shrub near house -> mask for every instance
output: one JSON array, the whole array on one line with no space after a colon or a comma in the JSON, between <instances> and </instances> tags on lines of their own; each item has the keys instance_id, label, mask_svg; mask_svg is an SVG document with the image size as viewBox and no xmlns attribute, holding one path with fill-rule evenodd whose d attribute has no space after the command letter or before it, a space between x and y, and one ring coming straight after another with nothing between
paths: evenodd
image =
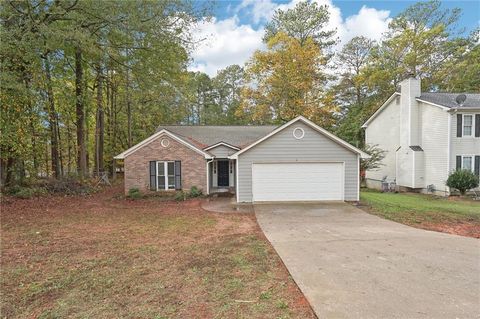
<instances>
[{"instance_id":1,"label":"shrub near house","mask_svg":"<svg viewBox=\"0 0 480 319\"><path fill-rule=\"evenodd\" d=\"M475 188L479 186L479 177L474 174L471 170L464 169L460 169L455 171L450 174L447 180L446 185L459 191L461 195L465 195L468 190Z\"/></svg>"}]
</instances>

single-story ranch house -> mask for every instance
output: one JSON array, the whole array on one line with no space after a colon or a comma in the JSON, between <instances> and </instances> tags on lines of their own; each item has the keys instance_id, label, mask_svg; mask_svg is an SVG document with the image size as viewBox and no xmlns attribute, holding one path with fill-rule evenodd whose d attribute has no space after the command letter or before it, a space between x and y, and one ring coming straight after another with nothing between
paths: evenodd
<instances>
[{"instance_id":1,"label":"single-story ranch house","mask_svg":"<svg viewBox=\"0 0 480 319\"><path fill-rule=\"evenodd\" d=\"M278 127L270 126L160 126L155 134L115 157L124 160L125 182L125 192L132 188L137 188L144 192L152 191L187 190L194 185L208 194L228 190L235 193L237 202L286 201L319 201L324 200L359 201L359 170L360 158L366 158L368 155L305 118L300 116Z\"/></svg>"}]
</instances>

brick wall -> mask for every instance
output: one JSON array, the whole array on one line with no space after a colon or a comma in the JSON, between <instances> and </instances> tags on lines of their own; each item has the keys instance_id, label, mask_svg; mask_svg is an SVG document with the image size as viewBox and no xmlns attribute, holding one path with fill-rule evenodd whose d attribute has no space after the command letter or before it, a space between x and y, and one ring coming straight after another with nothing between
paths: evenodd
<instances>
[{"instance_id":1,"label":"brick wall","mask_svg":"<svg viewBox=\"0 0 480 319\"><path fill-rule=\"evenodd\" d=\"M190 148L180 143L166 135L161 135L152 142L129 155L125 158L124 163L125 177L124 181L125 185L125 193L127 194L130 188L137 188L143 192L150 192L149 179L149 161L168 161L181 160L181 170L182 186L184 190L188 190L191 186L196 186L206 192L207 188L206 181L206 161L204 157ZM160 142L164 139L168 139L169 143L168 147L163 147Z\"/></svg>"}]
</instances>

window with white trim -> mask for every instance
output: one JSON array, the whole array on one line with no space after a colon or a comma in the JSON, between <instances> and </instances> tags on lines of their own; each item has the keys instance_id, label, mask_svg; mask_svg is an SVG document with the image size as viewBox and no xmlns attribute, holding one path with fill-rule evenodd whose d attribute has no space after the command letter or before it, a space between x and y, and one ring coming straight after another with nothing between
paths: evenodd
<instances>
[{"instance_id":1,"label":"window with white trim","mask_svg":"<svg viewBox=\"0 0 480 319\"><path fill-rule=\"evenodd\" d=\"M473 115L469 114L471 115L464 114L463 117L463 126L462 130L463 132L463 136L473 136L474 127L473 126Z\"/></svg>"},{"instance_id":2,"label":"window with white trim","mask_svg":"<svg viewBox=\"0 0 480 319\"><path fill-rule=\"evenodd\" d=\"M462 169L464 169L474 171L474 156L467 155L469 156L462 156L462 160L461 165Z\"/></svg>"},{"instance_id":3,"label":"window with white trim","mask_svg":"<svg viewBox=\"0 0 480 319\"><path fill-rule=\"evenodd\" d=\"M157 190L162 190L175 189L175 162L173 161L158 161L157 164Z\"/></svg>"}]
</instances>

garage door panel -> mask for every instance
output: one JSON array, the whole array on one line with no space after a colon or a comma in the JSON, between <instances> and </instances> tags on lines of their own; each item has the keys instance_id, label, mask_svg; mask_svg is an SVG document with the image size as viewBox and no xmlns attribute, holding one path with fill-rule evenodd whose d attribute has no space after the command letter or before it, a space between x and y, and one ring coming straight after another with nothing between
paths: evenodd
<instances>
[{"instance_id":1,"label":"garage door panel","mask_svg":"<svg viewBox=\"0 0 480 319\"><path fill-rule=\"evenodd\" d=\"M253 194L254 201L300 201L333 200L343 200L343 163L269 163L267 164L253 164L252 170Z\"/></svg>"}]
</instances>

